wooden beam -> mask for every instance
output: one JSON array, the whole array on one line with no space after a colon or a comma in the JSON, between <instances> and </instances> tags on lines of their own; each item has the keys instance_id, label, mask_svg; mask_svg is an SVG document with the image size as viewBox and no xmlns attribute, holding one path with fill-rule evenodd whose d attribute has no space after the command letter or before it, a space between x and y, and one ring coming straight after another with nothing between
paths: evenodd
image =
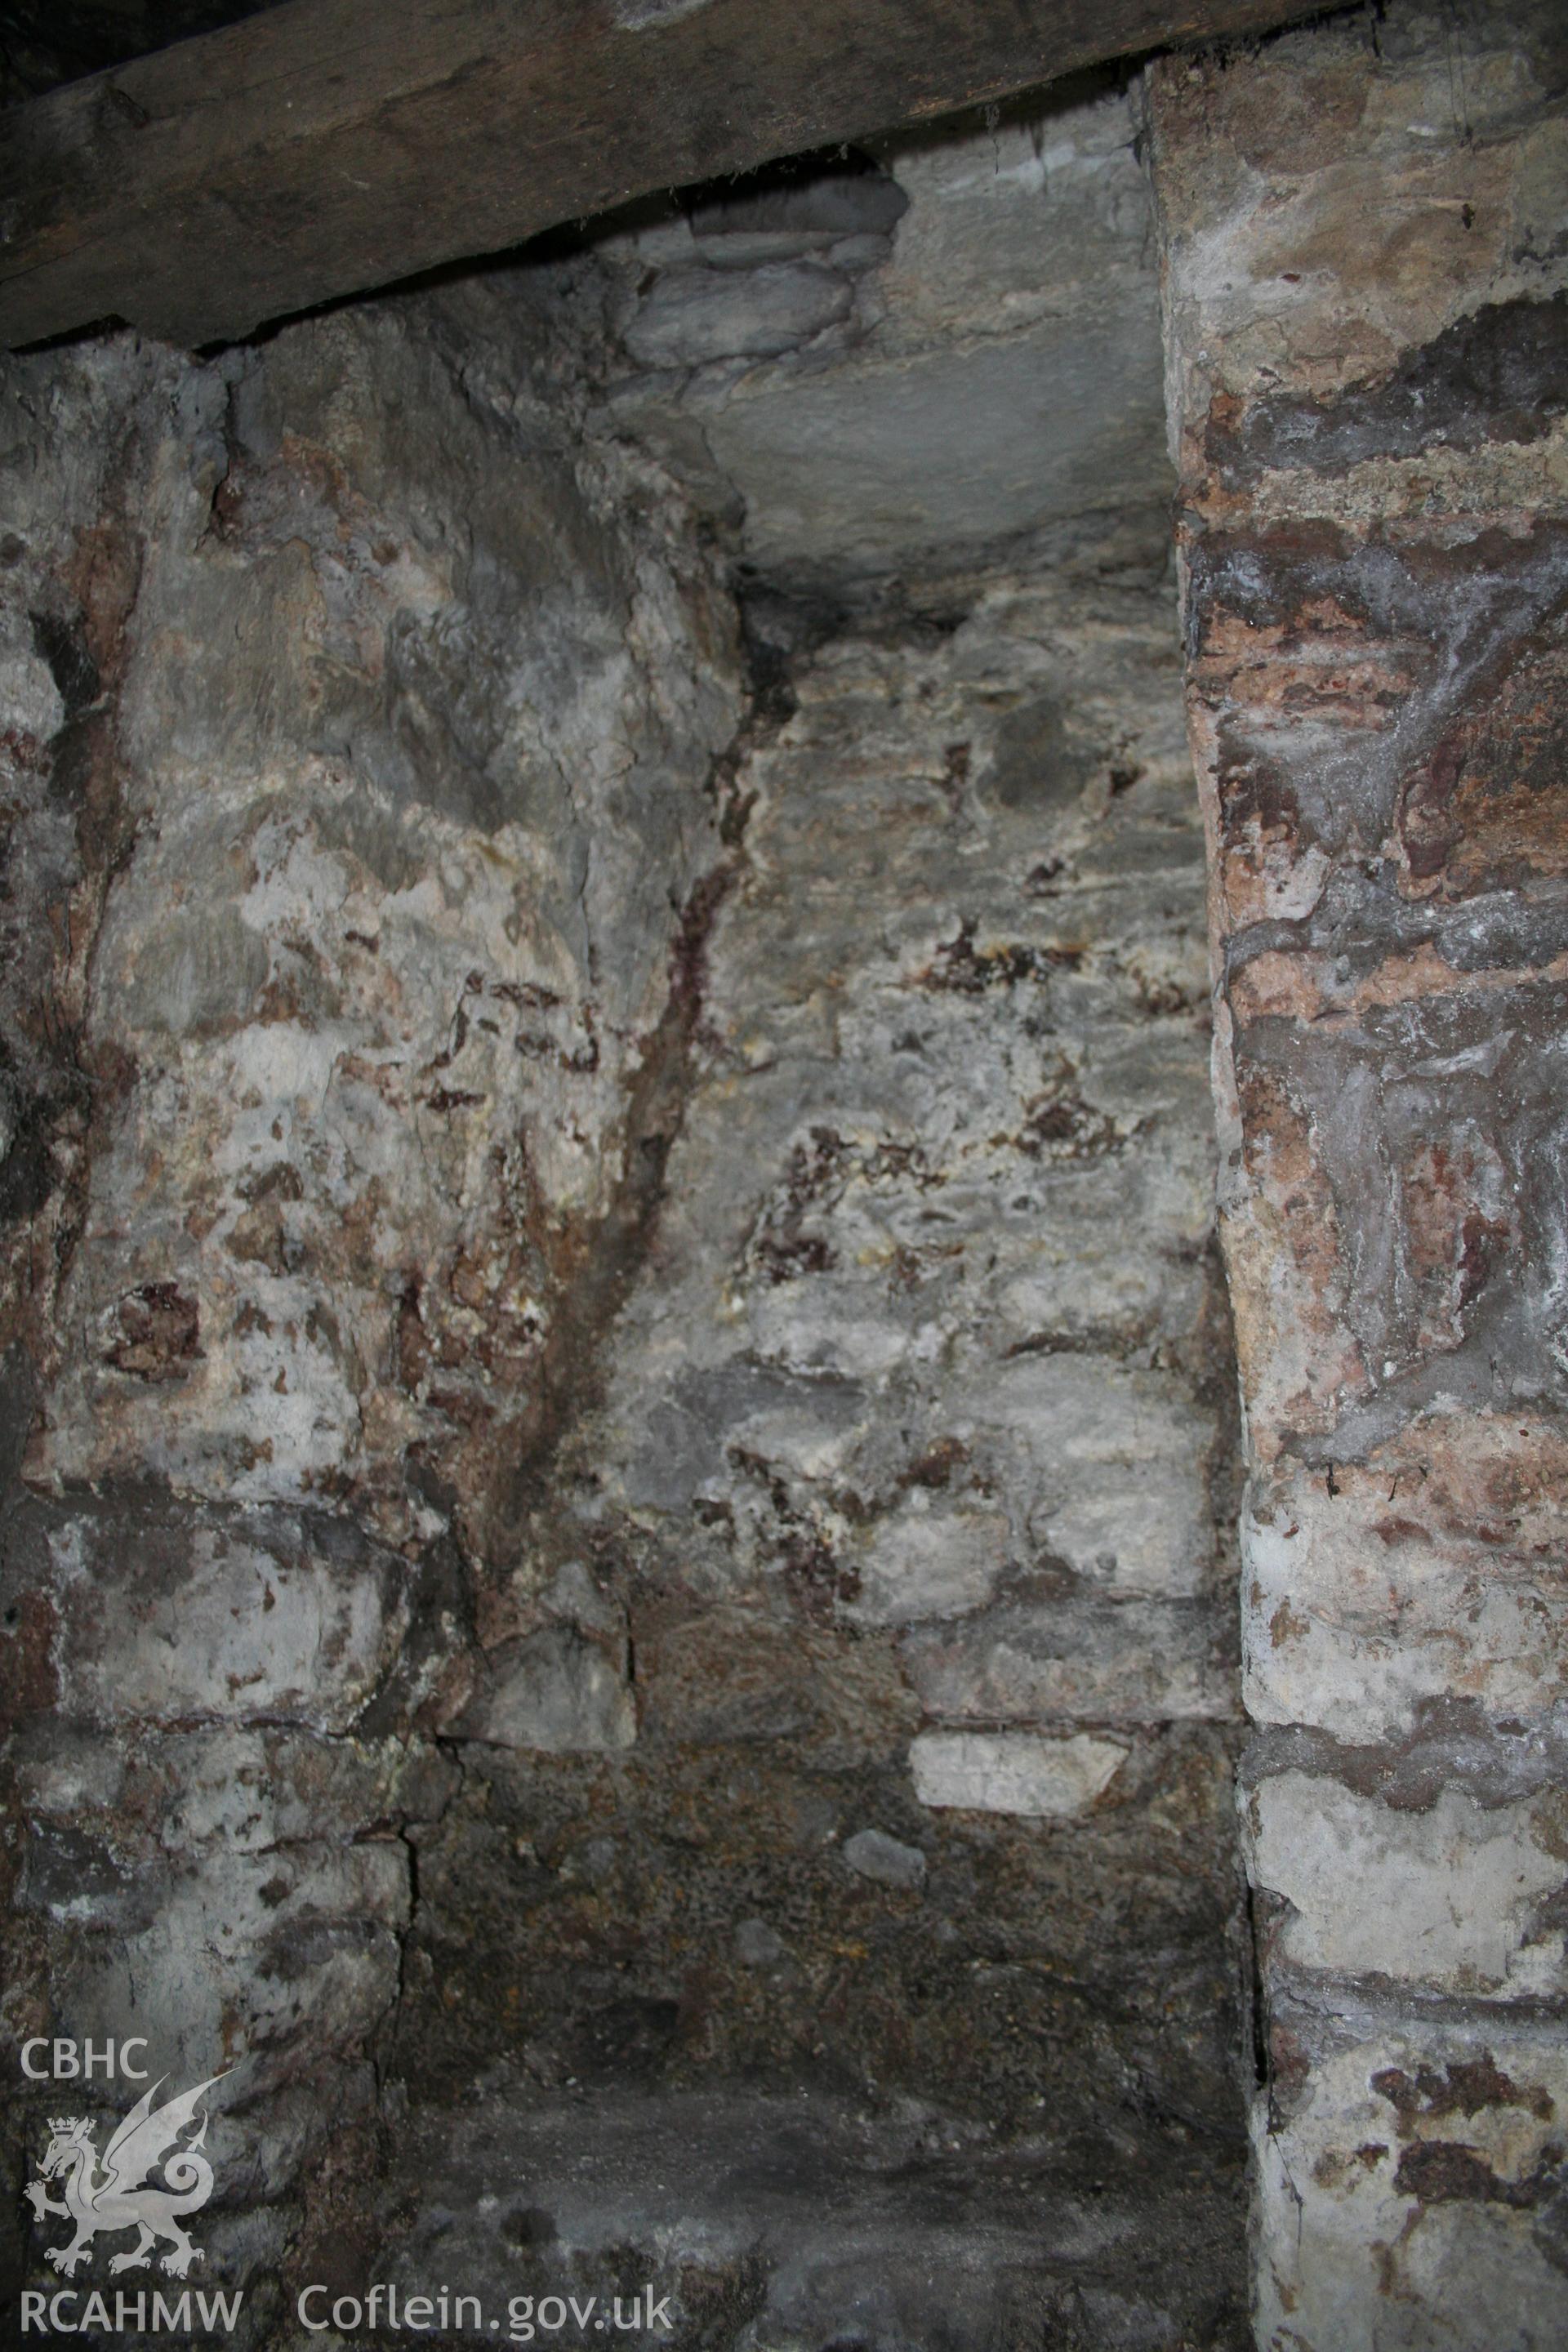
<instances>
[{"instance_id":1,"label":"wooden beam","mask_svg":"<svg viewBox=\"0 0 1568 2352\"><path fill-rule=\"evenodd\" d=\"M12 348L112 318L187 346L238 338L268 320L445 262L500 251L561 222L596 214L645 193L743 171L768 160L989 100L1105 58L1176 43L1255 33L1313 11L1313 0L289 0L266 13L63 88L0 114L0 342Z\"/></svg>"}]
</instances>

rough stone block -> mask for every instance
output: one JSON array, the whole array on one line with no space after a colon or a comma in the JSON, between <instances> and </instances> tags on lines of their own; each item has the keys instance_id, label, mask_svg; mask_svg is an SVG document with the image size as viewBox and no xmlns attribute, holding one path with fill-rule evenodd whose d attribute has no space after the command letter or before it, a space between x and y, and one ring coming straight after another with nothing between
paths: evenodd
<instances>
[{"instance_id":1,"label":"rough stone block","mask_svg":"<svg viewBox=\"0 0 1568 2352\"><path fill-rule=\"evenodd\" d=\"M1124 1601L1058 1588L1049 1578L1037 1598L1020 1597L950 1624L912 1625L901 1646L910 1681L928 1713L943 1720L1043 1722L1077 1718L1131 1725L1184 1719L1226 1720L1237 1713L1233 1636L1210 1602L1173 1603Z\"/></svg>"},{"instance_id":2,"label":"rough stone block","mask_svg":"<svg viewBox=\"0 0 1568 2352\"><path fill-rule=\"evenodd\" d=\"M1054 324L964 351L936 350L816 383L763 387L713 415L708 440L725 474L749 486L747 551L759 563L800 562L830 549L868 567L921 546L978 547L1106 502L1108 486L1133 485L1157 496L1165 479L1155 369L1131 383L1123 362L1128 320L1091 313L1069 340ZM951 463L954 413L963 413L978 459L971 470ZM1117 385L1115 400L1095 400L1094 386ZM1128 307L1142 308L1148 296L1134 289Z\"/></svg>"},{"instance_id":3,"label":"rough stone block","mask_svg":"<svg viewBox=\"0 0 1568 2352\"><path fill-rule=\"evenodd\" d=\"M563 1753L623 1749L637 1738L637 1709L622 1667L605 1648L565 1627L550 1627L493 1657L479 1690L449 1728L454 1735L511 1748Z\"/></svg>"},{"instance_id":4,"label":"rough stone block","mask_svg":"<svg viewBox=\"0 0 1568 2352\"><path fill-rule=\"evenodd\" d=\"M1563 1932L1547 1925L1546 1906L1568 1880L1568 1824L1562 1800L1552 1795L1487 1808L1458 1790L1445 1790L1427 1811L1398 1811L1325 1776L1293 1771L1262 1781L1250 1800L1251 1867L1256 1884L1284 1897L1291 1907L1277 1938L1281 1955L1300 1967L1386 1978L1455 1992L1549 1995L1564 1990Z\"/></svg>"},{"instance_id":5,"label":"rough stone block","mask_svg":"<svg viewBox=\"0 0 1568 2352\"><path fill-rule=\"evenodd\" d=\"M108 1513L66 1517L50 1533L48 1547L57 1582L62 1703L68 1711L109 1720L289 1719L326 1730L344 1730L360 1712L390 1664L407 1622L405 1567L343 1524L289 1512L247 1517Z\"/></svg>"},{"instance_id":6,"label":"rough stone block","mask_svg":"<svg viewBox=\"0 0 1568 2352\"><path fill-rule=\"evenodd\" d=\"M894 1625L957 1615L984 1606L991 1597L1006 1561L1010 1531L1005 1514L993 1510L940 1507L926 1495L916 1495L904 1507L879 1522L857 1564L861 1587L854 1613L869 1622Z\"/></svg>"},{"instance_id":7,"label":"rough stone block","mask_svg":"<svg viewBox=\"0 0 1568 2352\"><path fill-rule=\"evenodd\" d=\"M1207 1451L1214 1442L1212 1420L1195 1407L1185 1383L1089 1354L1022 1358L1001 1373L988 1402L989 1416L1016 1437L1037 1485L1028 1505L1030 1531L1042 1552L1064 1563L1077 1577L1127 1599L1184 1599L1203 1591L1214 1555L1213 1511L1205 1475Z\"/></svg>"},{"instance_id":8,"label":"rough stone block","mask_svg":"<svg viewBox=\"0 0 1568 2352\"><path fill-rule=\"evenodd\" d=\"M390 1839L339 1846L319 1841L261 1853L217 1854L142 1872L137 1915L91 1885L39 1886L39 1907L52 1937L54 1988L62 2029L79 2037L120 2034L132 2017L166 2070L199 2080L230 2053L246 2055L246 2088L268 2088L321 2053L354 2053L397 1991L399 1935L409 1917L408 1854L401 1842Z\"/></svg>"},{"instance_id":9,"label":"rough stone block","mask_svg":"<svg viewBox=\"0 0 1568 2352\"><path fill-rule=\"evenodd\" d=\"M1047 1738L1019 1733L932 1732L922 1733L910 1746L910 1764L917 1797L926 1806L1014 1813L1046 1818L1074 1815L1087 1810L1108 1790L1128 1754L1120 1744L1079 1733L1066 1738Z\"/></svg>"},{"instance_id":10,"label":"rough stone block","mask_svg":"<svg viewBox=\"0 0 1568 2352\"><path fill-rule=\"evenodd\" d=\"M1254 2116L1261 2231L1257 2340L1265 2352L1552 2352L1562 2340L1563 2276L1558 2177L1568 2095L1568 2060L1555 2026L1495 2016L1463 2023L1363 2019L1316 2051L1293 2045L1289 2103L1268 2129L1262 2102Z\"/></svg>"},{"instance_id":11,"label":"rough stone block","mask_svg":"<svg viewBox=\"0 0 1568 2352\"><path fill-rule=\"evenodd\" d=\"M1241 1527L1247 1706L1257 1721L1313 1725L1357 1745L1397 1739L1409 1734L1423 1708L1448 1699L1472 1702L1494 1718L1544 1720L1562 1700L1568 1601L1558 1562L1564 1536L1564 1465L1561 1442L1548 1423L1502 1415L1433 1417L1358 1463L1310 1471L1296 1466L1256 1484Z\"/></svg>"},{"instance_id":12,"label":"rough stone block","mask_svg":"<svg viewBox=\"0 0 1568 2352\"><path fill-rule=\"evenodd\" d=\"M198 1866L215 1849L230 1854L260 1853L329 1834L346 1840L441 1813L459 1777L451 1761L424 1743L394 1738L363 1742L341 1734L327 1737L271 1726L265 1728L139 1731L132 1743L110 1746L94 1730L66 1731L53 1723L35 1725L16 1749L16 1779L25 1813L50 1830L90 1820L128 1861L156 1865L163 1855L189 1855Z\"/></svg>"},{"instance_id":13,"label":"rough stone block","mask_svg":"<svg viewBox=\"0 0 1568 2352\"><path fill-rule=\"evenodd\" d=\"M96 944L90 1034L112 1070L61 1330L68 1337L30 1461L39 1484L161 1476L184 1496L353 1508L397 1542L458 1519L483 1545L511 1461L527 1452L585 1234L602 1229L622 1192L625 1108L666 1003L681 908L722 853L706 782L740 710L732 614L707 567L674 560L626 487L639 460L590 451L534 394L526 305L469 288L425 303L343 313L287 331L226 370L227 440L211 432L216 374L195 364L149 420L136 617L115 682L116 787L132 829ZM487 365L458 373L451 352L478 331Z\"/></svg>"},{"instance_id":14,"label":"rough stone block","mask_svg":"<svg viewBox=\"0 0 1568 2352\"><path fill-rule=\"evenodd\" d=\"M775 1968L787 1958L786 1946L775 1929L759 1916L742 1920L737 1927L735 1940L737 1956L742 1965L748 1969L767 1969Z\"/></svg>"},{"instance_id":15,"label":"rough stone block","mask_svg":"<svg viewBox=\"0 0 1568 2352\"><path fill-rule=\"evenodd\" d=\"M924 1882L928 1867L923 1853L878 1829L869 1828L856 1832L845 1841L843 1851L845 1862L858 1874L875 1882L907 1890L920 1887Z\"/></svg>"},{"instance_id":16,"label":"rough stone block","mask_svg":"<svg viewBox=\"0 0 1568 2352\"><path fill-rule=\"evenodd\" d=\"M742 272L700 268L660 275L623 331L627 349L644 365L656 368L689 368L732 356L773 356L795 348L848 314L849 287L838 273L805 263L777 262Z\"/></svg>"},{"instance_id":17,"label":"rough stone block","mask_svg":"<svg viewBox=\"0 0 1568 2352\"><path fill-rule=\"evenodd\" d=\"M679 399L645 381L616 388L616 419L660 446L709 500L742 510L748 551L759 563L878 570L928 551L940 563L1068 515L1163 500L1166 495L1147 190L1134 159L1134 128L1126 94L1110 89L937 142L897 134L876 144L881 172L824 175L807 190L739 194L699 206L689 226L665 218L605 243L605 258L624 278L620 310L631 357L658 369L726 352L774 355L700 376ZM859 222L822 255L856 278L831 368L817 351L796 352L804 324L769 287L789 278L785 260L821 247L833 216ZM738 282L724 304L692 268L699 257Z\"/></svg>"}]
</instances>

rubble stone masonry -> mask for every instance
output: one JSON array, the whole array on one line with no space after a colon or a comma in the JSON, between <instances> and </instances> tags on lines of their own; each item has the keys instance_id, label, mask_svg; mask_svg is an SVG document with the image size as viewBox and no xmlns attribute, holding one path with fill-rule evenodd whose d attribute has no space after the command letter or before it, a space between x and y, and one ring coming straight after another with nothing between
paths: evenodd
<instances>
[{"instance_id":1,"label":"rubble stone masonry","mask_svg":"<svg viewBox=\"0 0 1568 2352\"><path fill-rule=\"evenodd\" d=\"M1100 77L763 187L659 208L521 263L330 311L204 360L111 332L6 362L0 396L0 1845L6 2085L29 2036L138 2037L182 2084L227 2068L205 2279L246 2281L247 2345L285 2352L300 2280L668 2294L712 2352L1111 2352L1245 2342L1243 2086L1251 2082L1257 2338L1266 2352L1562 2352L1567 2296L1568 792L1568 21L1558 5L1341 16L1239 53ZM1158 250L1184 604L1187 730L1159 427ZM57 2091L24 2083L0 2128L20 2180ZM0 2263L52 2278L5 2200Z\"/></svg>"}]
</instances>

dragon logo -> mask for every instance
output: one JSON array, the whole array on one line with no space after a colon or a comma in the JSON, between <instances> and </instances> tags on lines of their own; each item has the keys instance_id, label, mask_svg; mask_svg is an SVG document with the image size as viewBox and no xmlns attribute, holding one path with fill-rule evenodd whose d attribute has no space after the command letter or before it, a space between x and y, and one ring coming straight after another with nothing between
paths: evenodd
<instances>
[{"instance_id":1,"label":"dragon logo","mask_svg":"<svg viewBox=\"0 0 1568 2352\"><path fill-rule=\"evenodd\" d=\"M180 2146L181 2137L195 2123L199 2104L220 2074L153 2110L161 2082L153 2084L120 2124L103 2151L101 2175L89 2117L50 2118L50 2139L37 2178L25 2191L37 2219L55 2214L74 2223L75 2234L70 2243L45 2250L47 2262L68 2277L90 2253L95 2234L137 2229L137 2244L109 2261L110 2274L150 2266L154 2242L164 2240L171 2249L160 2262L163 2272L182 2279L203 2254L181 2225L182 2218L201 2209L215 2187L212 2168L202 2149L208 2122L205 2109L194 2137ZM63 2179L64 2200L50 2199L45 2183ZM150 2178L161 2166L163 2181Z\"/></svg>"}]
</instances>

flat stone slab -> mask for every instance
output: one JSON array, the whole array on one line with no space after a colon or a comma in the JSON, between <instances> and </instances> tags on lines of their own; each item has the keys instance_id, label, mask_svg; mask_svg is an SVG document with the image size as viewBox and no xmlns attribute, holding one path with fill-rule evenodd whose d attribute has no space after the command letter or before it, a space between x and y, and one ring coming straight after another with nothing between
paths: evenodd
<instances>
[{"instance_id":1,"label":"flat stone slab","mask_svg":"<svg viewBox=\"0 0 1568 2352\"><path fill-rule=\"evenodd\" d=\"M1081 1733L1061 1739L1018 1733L932 1732L921 1735L911 1745L910 1762L917 1796L923 1804L1047 1817L1084 1811L1109 1786L1126 1758L1125 1746Z\"/></svg>"}]
</instances>

